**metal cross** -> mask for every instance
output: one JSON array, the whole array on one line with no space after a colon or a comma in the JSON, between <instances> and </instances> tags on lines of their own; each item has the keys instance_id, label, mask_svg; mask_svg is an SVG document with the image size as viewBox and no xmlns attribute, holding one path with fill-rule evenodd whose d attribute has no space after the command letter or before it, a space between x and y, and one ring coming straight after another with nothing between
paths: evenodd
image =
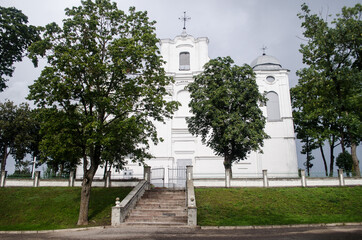
<instances>
[{"instance_id":1,"label":"metal cross","mask_svg":"<svg viewBox=\"0 0 362 240\"><path fill-rule=\"evenodd\" d=\"M182 20L184 22L184 26L183 29L186 30L186 21L191 20L191 18L187 16L186 17L186 12L185 10L184 15L183 17L179 17L179 20Z\"/></svg>"},{"instance_id":2,"label":"metal cross","mask_svg":"<svg viewBox=\"0 0 362 240\"><path fill-rule=\"evenodd\" d=\"M263 45L263 47L261 48L263 51L263 55L266 55L265 51L268 49L267 46Z\"/></svg>"}]
</instances>

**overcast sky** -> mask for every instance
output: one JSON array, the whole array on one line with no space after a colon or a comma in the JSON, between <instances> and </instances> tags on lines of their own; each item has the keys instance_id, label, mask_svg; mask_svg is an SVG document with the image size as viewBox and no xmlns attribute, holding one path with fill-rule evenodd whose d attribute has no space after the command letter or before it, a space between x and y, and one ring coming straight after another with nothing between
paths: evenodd
<instances>
[{"instance_id":1,"label":"overcast sky","mask_svg":"<svg viewBox=\"0 0 362 240\"><path fill-rule=\"evenodd\" d=\"M302 56L298 50L300 45L303 41L301 22L297 15L300 11L302 2L306 2L314 13L320 13L324 16L339 13L343 6L352 6L361 1L353 0L311 0L305 1L297 0L178 0L116 0L119 9L126 10L131 6L135 6L137 10L146 10L151 20L157 20L156 31L159 38L173 38L182 32L183 23L179 19L185 10L191 19L186 26L187 32L195 37L209 37L209 57L214 58L221 56L231 56L239 66L245 63L250 64L255 58L262 54L262 46L267 46L266 53L279 59L283 67L290 70L290 87L296 86L297 82L296 71L303 67ZM0 5L4 7L15 7L28 16L30 25L43 26L51 22L56 22L60 25L65 17L64 8L80 5L80 0L0 0ZM41 68L34 68L29 60L25 58L23 62L15 64L16 69L13 77L9 80L7 89L0 94L0 102L9 99L17 104L24 102L28 92L28 88L40 74Z\"/></svg>"}]
</instances>

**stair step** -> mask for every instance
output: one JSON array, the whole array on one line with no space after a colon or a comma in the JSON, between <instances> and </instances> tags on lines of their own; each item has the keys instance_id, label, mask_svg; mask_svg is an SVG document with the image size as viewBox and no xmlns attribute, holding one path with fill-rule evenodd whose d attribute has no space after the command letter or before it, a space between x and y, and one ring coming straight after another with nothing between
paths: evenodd
<instances>
[{"instance_id":1,"label":"stair step","mask_svg":"<svg viewBox=\"0 0 362 240\"><path fill-rule=\"evenodd\" d=\"M187 220L187 216L171 216L173 217L167 216L130 216L127 222L186 222Z\"/></svg>"},{"instance_id":2,"label":"stair step","mask_svg":"<svg viewBox=\"0 0 362 240\"><path fill-rule=\"evenodd\" d=\"M129 225L142 225L159 226L183 226L187 224L185 221L185 223L183 222L127 222L124 224Z\"/></svg>"},{"instance_id":3,"label":"stair step","mask_svg":"<svg viewBox=\"0 0 362 240\"><path fill-rule=\"evenodd\" d=\"M126 218L126 223L131 224L139 224L162 225L186 225L187 221L187 217L186 200L185 191L175 190L171 191L161 190L157 189L157 190L146 191L142 198L138 202L136 206L130 213L127 219Z\"/></svg>"},{"instance_id":4,"label":"stair step","mask_svg":"<svg viewBox=\"0 0 362 240\"><path fill-rule=\"evenodd\" d=\"M157 205L153 204L148 204L150 205L139 205L134 208L134 209L138 210L147 209L174 209L176 210L181 208L181 209L186 207L184 206L175 205L169 204L161 204Z\"/></svg>"},{"instance_id":5,"label":"stair step","mask_svg":"<svg viewBox=\"0 0 362 240\"><path fill-rule=\"evenodd\" d=\"M131 216L171 216L169 217L176 216L187 216L187 214L186 210L176 211L170 209L168 210L157 211L149 209L148 211L142 210L133 210L131 214L133 215Z\"/></svg>"}]
</instances>

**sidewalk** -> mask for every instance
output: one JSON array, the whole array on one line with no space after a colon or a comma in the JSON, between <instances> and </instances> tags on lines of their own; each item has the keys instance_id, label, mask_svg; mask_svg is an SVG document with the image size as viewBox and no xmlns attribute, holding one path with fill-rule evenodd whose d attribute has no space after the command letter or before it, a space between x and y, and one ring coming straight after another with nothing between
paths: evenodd
<instances>
[{"instance_id":1,"label":"sidewalk","mask_svg":"<svg viewBox=\"0 0 362 240\"><path fill-rule=\"evenodd\" d=\"M16 232L0 232L0 238L5 240L16 239L130 239L134 240L161 239L167 240L190 239L250 239L254 240L259 239L277 240L282 239L296 239L319 240L330 239L334 240L345 239L351 239L355 240L362 239L362 223L345 225L331 224L296 225L292 226L258 226L236 227L199 227L195 228L185 227L144 226L134 226L125 224L119 227L98 227L75 229L70 229L47 231L40 231L36 232L32 231Z\"/></svg>"}]
</instances>

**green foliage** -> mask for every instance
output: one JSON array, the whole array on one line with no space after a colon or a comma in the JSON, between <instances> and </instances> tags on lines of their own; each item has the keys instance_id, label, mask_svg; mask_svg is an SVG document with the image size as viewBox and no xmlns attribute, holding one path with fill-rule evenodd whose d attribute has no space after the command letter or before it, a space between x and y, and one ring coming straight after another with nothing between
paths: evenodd
<instances>
[{"instance_id":1,"label":"green foliage","mask_svg":"<svg viewBox=\"0 0 362 240\"><path fill-rule=\"evenodd\" d=\"M24 103L17 106L11 101L7 101L4 103L0 103L0 148L1 166L1 170L5 170L6 162L7 159L10 154L12 155L16 162L16 170L21 172L26 170L29 162L23 160L25 156L28 152L28 147L32 139L31 130L33 121L31 115L31 111L28 104Z\"/></svg>"},{"instance_id":2,"label":"green foliage","mask_svg":"<svg viewBox=\"0 0 362 240\"><path fill-rule=\"evenodd\" d=\"M46 26L42 40L35 43L30 47L30 55L36 63L39 55L46 56L49 64L42 72L40 76L30 88L29 99L35 100L38 106L49 108L51 112L48 123L44 123L43 128L52 135L49 139L59 138L55 145L66 144L60 148L68 148L68 143L79 152L88 156L92 159L97 156L94 163L99 164L101 152L106 148L110 149L127 138L129 142L125 148L119 147L117 154L123 156L131 152L139 161L145 158L144 153L148 146L148 137L157 142L157 134L151 119L163 121L164 117L170 117L177 105L175 102L166 102L163 97L167 94L165 87L172 81L166 77L156 44L158 40L154 33L154 22L149 22L145 12L137 12L131 7L128 15L108 1L82 1L83 6L66 9L66 14L69 18L65 19L63 29L54 23ZM53 136L61 129L60 136ZM44 153L49 152L43 147Z\"/></svg>"},{"instance_id":3,"label":"green foliage","mask_svg":"<svg viewBox=\"0 0 362 240\"><path fill-rule=\"evenodd\" d=\"M36 66L39 57L46 57L49 62L30 89L29 99L34 100L39 107L46 108L41 131L44 135L40 147L44 155L60 161L66 161L71 165L78 159L82 158L84 167L83 188L89 187L97 168L104 160L111 161L115 165L124 165L124 156L131 155L133 161L142 161L150 156L147 152L150 140L158 142L157 132L154 125L154 121L161 121L172 116L178 105L175 101L167 102L164 97L168 94L166 87L172 82L172 78L166 77L157 45L159 41L155 34L154 22L149 20L146 12L138 12L132 6L128 13L118 10L116 4L106 0L85 0L80 6L65 10L66 17L62 27L54 23L48 24L44 29L41 41L33 43L29 49L31 58ZM80 224L87 224L83 216ZM84 197L90 197L83 190ZM80 212L85 214L85 209L81 208ZM83 196L81 206L86 206L83 201Z\"/></svg>"},{"instance_id":4,"label":"green foliage","mask_svg":"<svg viewBox=\"0 0 362 240\"><path fill-rule=\"evenodd\" d=\"M362 205L359 203L362 196L362 187L325 187L321 188L243 188L233 189L217 188L195 189L198 209L198 225L205 226L231 226L254 225L277 225L298 224L321 223L354 222L360 222L362 219Z\"/></svg>"},{"instance_id":5,"label":"green foliage","mask_svg":"<svg viewBox=\"0 0 362 240\"><path fill-rule=\"evenodd\" d=\"M29 19L20 11L13 7L5 8L0 6L0 92L6 88L6 81L5 77L12 77L14 70L13 64L17 62L22 60L23 54L24 52L32 42L39 39L38 34L37 28L31 25L27 25Z\"/></svg>"},{"instance_id":6,"label":"green foliage","mask_svg":"<svg viewBox=\"0 0 362 240\"><path fill-rule=\"evenodd\" d=\"M297 15L303 20L302 26L307 43L301 45L300 51L303 55L303 63L308 66L297 72L299 79L298 84L292 91L293 106L295 111L293 116L297 119L301 117L301 121L297 122L296 132L304 131L304 135L321 145L325 140L329 141L331 153L330 175L333 171L334 160L333 150L338 140L342 145L343 151L346 146L358 145L361 139L362 133L361 115L362 109L362 75L361 66L362 24L361 18L362 4L357 4L351 8L344 7L341 14L337 16L331 23L319 16L311 13L307 5L303 3L302 8L303 12ZM357 156L354 153L355 171L359 171Z\"/></svg>"},{"instance_id":7,"label":"green foliage","mask_svg":"<svg viewBox=\"0 0 362 240\"><path fill-rule=\"evenodd\" d=\"M0 230L45 230L77 227L76 224L78 215L80 196L79 197L80 188L43 187L41 188L20 188L0 188L0 201L3 205L0 209ZM131 188L94 188L90 203L90 226L103 226L111 224L111 207L114 206L115 197L122 199L131 191Z\"/></svg>"},{"instance_id":8,"label":"green foliage","mask_svg":"<svg viewBox=\"0 0 362 240\"><path fill-rule=\"evenodd\" d=\"M344 170L347 174L348 177L351 171L352 173L353 164L352 155L347 152L343 152L339 154L336 159L336 165L340 168Z\"/></svg>"},{"instance_id":9,"label":"green foliage","mask_svg":"<svg viewBox=\"0 0 362 240\"><path fill-rule=\"evenodd\" d=\"M190 83L187 87L191 96L191 101L189 105L194 116L187 119L189 130L193 135L201 136L203 143L214 150L217 155L224 156L225 159L224 164L226 168L231 168L232 162L245 159L250 152L258 150L263 146L263 140L268 137L264 131L265 123L265 119L257 103L265 102L266 100L259 92L255 79L255 75L251 67L247 65L241 66L233 65L233 61L230 57L211 59L204 67L204 72L196 76L193 83Z\"/></svg>"}]
</instances>

